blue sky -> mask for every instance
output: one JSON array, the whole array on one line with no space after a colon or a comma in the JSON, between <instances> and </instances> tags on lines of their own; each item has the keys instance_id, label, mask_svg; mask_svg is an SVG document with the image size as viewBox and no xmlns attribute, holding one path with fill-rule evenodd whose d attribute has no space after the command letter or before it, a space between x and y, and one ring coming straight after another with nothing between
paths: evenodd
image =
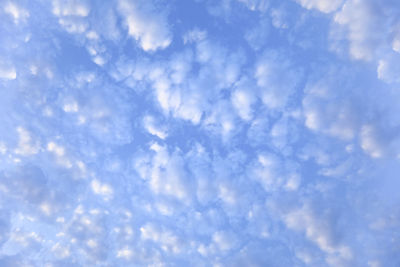
<instances>
[{"instance_id":1,"label":"blue sky","mask_svg":"<svg viewBox=\"0 0 400 267\"><path fill-rule=\"evenodd\" d=\"M114 0L110 1L70 0L1 0L0 8L0 266L330 266L400 266L400 104L400 3L394 0Z\"/></svg>"}]
</instances>

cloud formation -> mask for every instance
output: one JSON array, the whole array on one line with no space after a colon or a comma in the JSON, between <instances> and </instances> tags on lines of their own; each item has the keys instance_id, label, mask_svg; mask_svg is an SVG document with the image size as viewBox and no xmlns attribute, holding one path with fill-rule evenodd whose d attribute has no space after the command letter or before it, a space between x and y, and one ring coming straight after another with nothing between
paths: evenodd
<instances>
[{"instance_id":1,"label":"cloud formation","mask_svg":"<svg viewBox=\"0 0 400 267\"><path fill-rule=\"evenodd\" d=\"M400 237L397 233L400 226L398 180L400 152L399 65L400 38L399 17L400 6L396 1L322 0L301 0L145 1L115 0L107 2L64 0L24 1L8 0L0 4L0 243L0 266L399 266Z\"/></svg>"}]
</instances>

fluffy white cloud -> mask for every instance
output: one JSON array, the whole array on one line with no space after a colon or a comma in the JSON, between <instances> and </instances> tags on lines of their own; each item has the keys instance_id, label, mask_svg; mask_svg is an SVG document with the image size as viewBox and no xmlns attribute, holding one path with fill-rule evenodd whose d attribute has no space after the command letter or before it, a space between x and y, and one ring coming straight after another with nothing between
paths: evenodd
<instances>
[{"instance_id":1,"label":"fluffy white cloud","mask_svg":"<svg viewBox=\"0 0 400 267\"><path fill-rule=\"evenodd\" d=\"M6 80L15 80L17 77L17 73L15 68L9 65L4 66L0 65L0 78Z\"/></svg>"},{"instance_id":2,"label":"fluffy white cloud","mask_svg":"<svg viewBox=\"0 0 400 267\"><path fill-rule=\"evenodd\" d=\"M109 184L105 184L107 183L102 183L99 181L95 179L91 181L91 187L94 193L97 194L102 195L107 201L113 195L113 191Z\"/></svg>"},{"instance_id":3,"label":"fluffy white cloud","mask_svg":"<svg viewBox=\"0 0 400 267\"><path fill-rule=\"evenodd\" d=\"M7 2L4 7L4 11L13 17L15 23L17 24L21 21L23 21L27 19L30 15L29 11L19 6L12 2Z\"/></svg>"},{"instance_id":4,"label":"fluffy white cloud","mask_svg":"<svg viewBox=\"0 0 400 267\"><path fill-rule=\"evenodd\" d=\"M317 9L322 12L327 13L328 13L332 12L336 10L342 5L343 1L344 0L295 0L304 7L308 9Z\"/></svg>"},{"instance_id":5,"label":"fluffy white cloud","mask_svg":"<svg viewBox=\"0 0 400 267\"><path fill-rule=\"evenodd\" d=\"M207 37L207 33L205 30L201 30L197 28L193 29L188 32L183 36L183 40L185 44L188 43L198 42L203 40Z\"/></svg>"},{"instance_id":6,"label":"fluffy white cloud","mask_svg":"<svg viewBox=\"0 0 400 267\"><path fill-rule=\"evenodd\" d=\"M227 231L220 231L215 233L214 233L212 238L214 243L216 244L217 248L223 251L227 251L230 250L236 246L237 246L237 238L234 234L234 233Z\"/></svg>"},{"instance_id":7,"label":"fluffy white cloud","mask_svg":"<svg viewBox=\"0 0 400 267\"><path fill-rule=\"evenodd\" d=\"M270 192L278 190L281 185L283 184L284 180L284 174L282 170L282 163L278 160L276 156L272 155L259 155L255 164L250 169L250 176L257 180L263 187L265 191Z\"/></svg>"},{"instance_id":8,"label":"fluffy white cloud","mask_svg":"<svg viewBox=\"0 0 400 267\"><path fill-rule=\"evenodd\" d=\"M384 147L381 140L378 139L377 132L376 128L370 125L364 125L361 130L361 145L362 149L372 157L374 158L378 158L382 157L385 153L384 152Z\"/></svg>"},{"instance_id":9,"label":"fluffy white cloud","mask_svg":"<svg viewBox=\"0 0 400 267\"><path fill-rule=\"evenodd\" d=\"M353 138L355 134L355 130L357 129L357 125L354 125L352 118L353 115L350 108L345 106L340 107L333 103L329 103L322 104L322 99L315 98L310 96L310 97L305 98L303 103L305 111L305 123L307 127L313 130L321 131L325 132L330 135L338 137L342 139L348 140Z\"/></svg>"},{"instance_id":10,"label":"fluffy white cloud","mask_svg":"<svg viewBox=\"0 0 400 267\"><path fill-rule=\"evenodd\" d=\"M168 152L167 148L155 143L150 146L154 154L151 159L143 160L138 158L135 164L138 169L138 172L142 175L142 179L146 179L150 188L155 194L165 195L176 198L182 201L188 201L192 198L191 191L190 182L187 178L182 159L178 152L174 152L171 156Z\"/></svg>"},{"instance_id":11,"label":"fluffy white cloud","mask_svg":"<svg viewBox=\"0 0 400 267\"><path fill-rule=\"evenodd\" d=\"M280 55L276 51L268 53L258 61L254 75L258 85L260 88L260 96L263 102L268 108L275 109L280 109L285 107L291 95L295 92L295 88L299 80L301 73L297 68L293 66L290 60Z\"/></svg>"},{"instance_id":12,"label":"fluffy white cloud","mask_svg":"<svg viewBox=\"0 0 400 267\"><path fill-rule=\"evenodd\" d=\"M306 94L303 100L303 104L305 120L305 125L312 130L319 131L344 140L350 140L354 137L359 126L357 116L358 116L357 112L349 101L344 98L341 103L338 103L338 94L342 93L338 90L333 90L338 83L334 78L337 73L337 70L331 70L325 77L314 83L310 83L306 90Z\"/></svg>"},{"instance_id":13,"label":"fluffy white cloud","mask_svg":"<svg viewBox=\"0 0 400 267\"><path fill-rule=\"evenodd\" d=\"M81 34L85 32L89 28L89 24L87 20L86 21L87 17L90 13L90 7L88 2L84 1L66 0L68 1L57 0L53 0L52 3L52 13L59 18L58 21L61 26L68 32L74 34Z\"/></svg>"},{"instance_id":14,"label":"fluffy white cloud","mask_svg":"<svg viewBox=\"0 0 400 267\"><path fill-rule=\"evenodd\" d=\"M345 26L347 31L346 33L349 41L349 47L350 55L356 59L371 60L374 58L377 48L383 40L384 36L386 33L382 24L385 19L384 17L380 16L377 9L375 9L374 4L370 1L349 0L345 3L340 11L334 16L334 21L341 25Z\"/></svg>"},{"instance_id":15,"label":"fluffy white cloud","mask_svg":"<svg viewBox=\"0 0 400 267\"><path fill-rule=\"evenodd\" d=\"M335 25L333 25L331 32L331 38L334 42L332 46L334 50L340 51L348 49L350 56L355 59L370 61L376 63L377 69L378 77L387 82L393 82L397 80L393 77L398 71L398 67L394 60L389 60L393 57L392 53L398 51L398 16L399 8L392 1L383 1L379 4L371 1L347 0L339 11L335 14L334 19ZM342 40L346 40L347 44L344 46Z\"/></svg>"},{"instance_id":16,"label":"fluffy white cloud","mask_svg":"<svg viewBox=\"0 0 400 267\"><path fill-rule=\"evenodd\" d=\"M377 71L378 78L388 83L400 83L400 74L399 76L400 71L399 56L395 54L390 54L387 58L379 60Z\"/></svg>"},{"instance_id":17,"label":"fluffy white cloud","mask_svg":"<svg viewBox=\"0 0 400 267\"><path fill-rule=\"evenodd\" d=\"M128 32L140 45L142 49L149 52L168 47L172 41L172 35L170 31L165 11L156 10L152 7L150 2L141 1L137 2L124 0L120 0L118 3L120 12L124 16L125 22L128 28Z\"/></svg>"},{"instance_id":18,"label":"fluffy white cloud","mask_svg":"<svg viewBox=\"0 0 400 267\"><path fill-rule=\"evenodd\" d=\"M233 92L231 99L232 103L238 114L242 119L247 121L251 119L253 114L252 107L256 100L254 96L250 90L240 89L238 89Z\"/></svg>"},{"instance_id":19,"label":"fluffy white cloud","mask_svg":"<svg viewBox=\"0 0 400 267\"><path fill-rule=\"evenodd\" d=\"M203 124L205 128L221 136L222 136L223 140L228 141L231 136L238 128L235 128L236 122L235 124L236 119L234 115L233 116L234 111L232 107L230 102L225 101L221 101L214 106L211 112L205 119Z\"/></svg>"},{"instance_id":20,"label":"fluffy white cloud","mask_svg":"<svg viewBox=\"0 0 400 267\"><path fill-rule=\"evenodd\" d=\"M296 231L300 231L304 233L306 237L316 244L321 250L327 253L326 261L330 266L345 265L349 265L353 257L353 254L350 248L344 245L338 244L334 240L334 233L332 233L332 227L329 222L322 218L318 218L307 206L303 206L302 208L292 211L285 215L283 219L287 227Z\"/></svg>"},{"instance_id":21,"label":"fluffy white cloud","mask_svg":"<svg viewBox=\"0 0 400 267\"><path fill-rule=\"evenodd\" d=\"M155 135L162 139L164 139L168 136L167 135L165 127L160 126L156 124L154 117L149 116L145 116L143 120L143 123L145 128L150 134Z\"/></svg>"},{"instance_id":22,"label":"fluffy white cloud","mask_svg":"<svg viewBox=\"0 0 400 267\"><path fill-rule=\"evenodd\" d=\"M61 0L53 0L52 3L53 7L52 8L53 15L54 14L58 16L72 16L85 17L89 15L90 9L86 1L66 0L67 1Z\"/></svg>"},{"instance_id":23,"label":"fluffy white cloud","mask_svg":"<svg viewBox=\"0 0 400 267\"><path fill-rule=\"evenodd\" d=\"M18 146L15 150L15 153L19 155L26 156L32 155L38 153L39 151L40 146L38 142L37 141L33 141L31 135L27 130L22 127L18 127L16 130L18 134L19 138L18 142Z\"/></svg>"},{"instance_id":24,"label":"fluffy white cloud","mask_svg":"<svg viewBox=\"0 0 400 267\"><path fill-rule=\"evenodd\" d=\"M150 240L159 244L166 253L174 253L176 254L181 252L182 250L183 242L172 232L165 229L161 229L155 225L153 224L146 224L140 228L141 236L142 240Z\"/></svg>"},{"instance_id":25,"label":"fluffy white cloud","mask_svg":"<svg viewBox=\"0 0 400 267\"><path fill-rule=\"evenodd\" d=\"M398 34L393 40L392 44L392 48L395 52L400 53L400 35Z\"/></svg>"}]
</instances>

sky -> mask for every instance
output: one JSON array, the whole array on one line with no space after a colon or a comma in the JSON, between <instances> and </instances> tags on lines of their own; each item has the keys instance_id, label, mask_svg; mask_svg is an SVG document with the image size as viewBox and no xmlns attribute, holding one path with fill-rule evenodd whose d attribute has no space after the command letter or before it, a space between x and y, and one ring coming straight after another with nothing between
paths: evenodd
<instances>
[{"instance_id":1,"label":"sky","mask_svg":"<svg viewBox=\"0 0 400 267\"><path fill-rule=\"evenodd\" d=\"M0 267L141 266L245 266L298 267L307 266L400 267L400 2L396 0L94 0L0 0Z\"/></svg>"}]
</instances>

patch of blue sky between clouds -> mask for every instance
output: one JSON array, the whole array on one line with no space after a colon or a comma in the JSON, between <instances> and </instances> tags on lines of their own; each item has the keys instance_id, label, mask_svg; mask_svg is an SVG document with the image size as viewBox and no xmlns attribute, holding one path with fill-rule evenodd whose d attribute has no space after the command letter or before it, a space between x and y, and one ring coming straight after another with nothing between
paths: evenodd
<instances>
[{"instance_id":1,"label":"patch of blue sky between clouds","mask_svg":"<svg viewBox=\"0 0 400 267\"><path fill-rule=\"evenodd\" d=\"M0 266L214 266L400 266L400 198L398 193L400 166L400 108L400 4L391 0L220 0L148 0L79 1L75 0L3 0L0 6Z\"/></svg>"}]
</instances>

